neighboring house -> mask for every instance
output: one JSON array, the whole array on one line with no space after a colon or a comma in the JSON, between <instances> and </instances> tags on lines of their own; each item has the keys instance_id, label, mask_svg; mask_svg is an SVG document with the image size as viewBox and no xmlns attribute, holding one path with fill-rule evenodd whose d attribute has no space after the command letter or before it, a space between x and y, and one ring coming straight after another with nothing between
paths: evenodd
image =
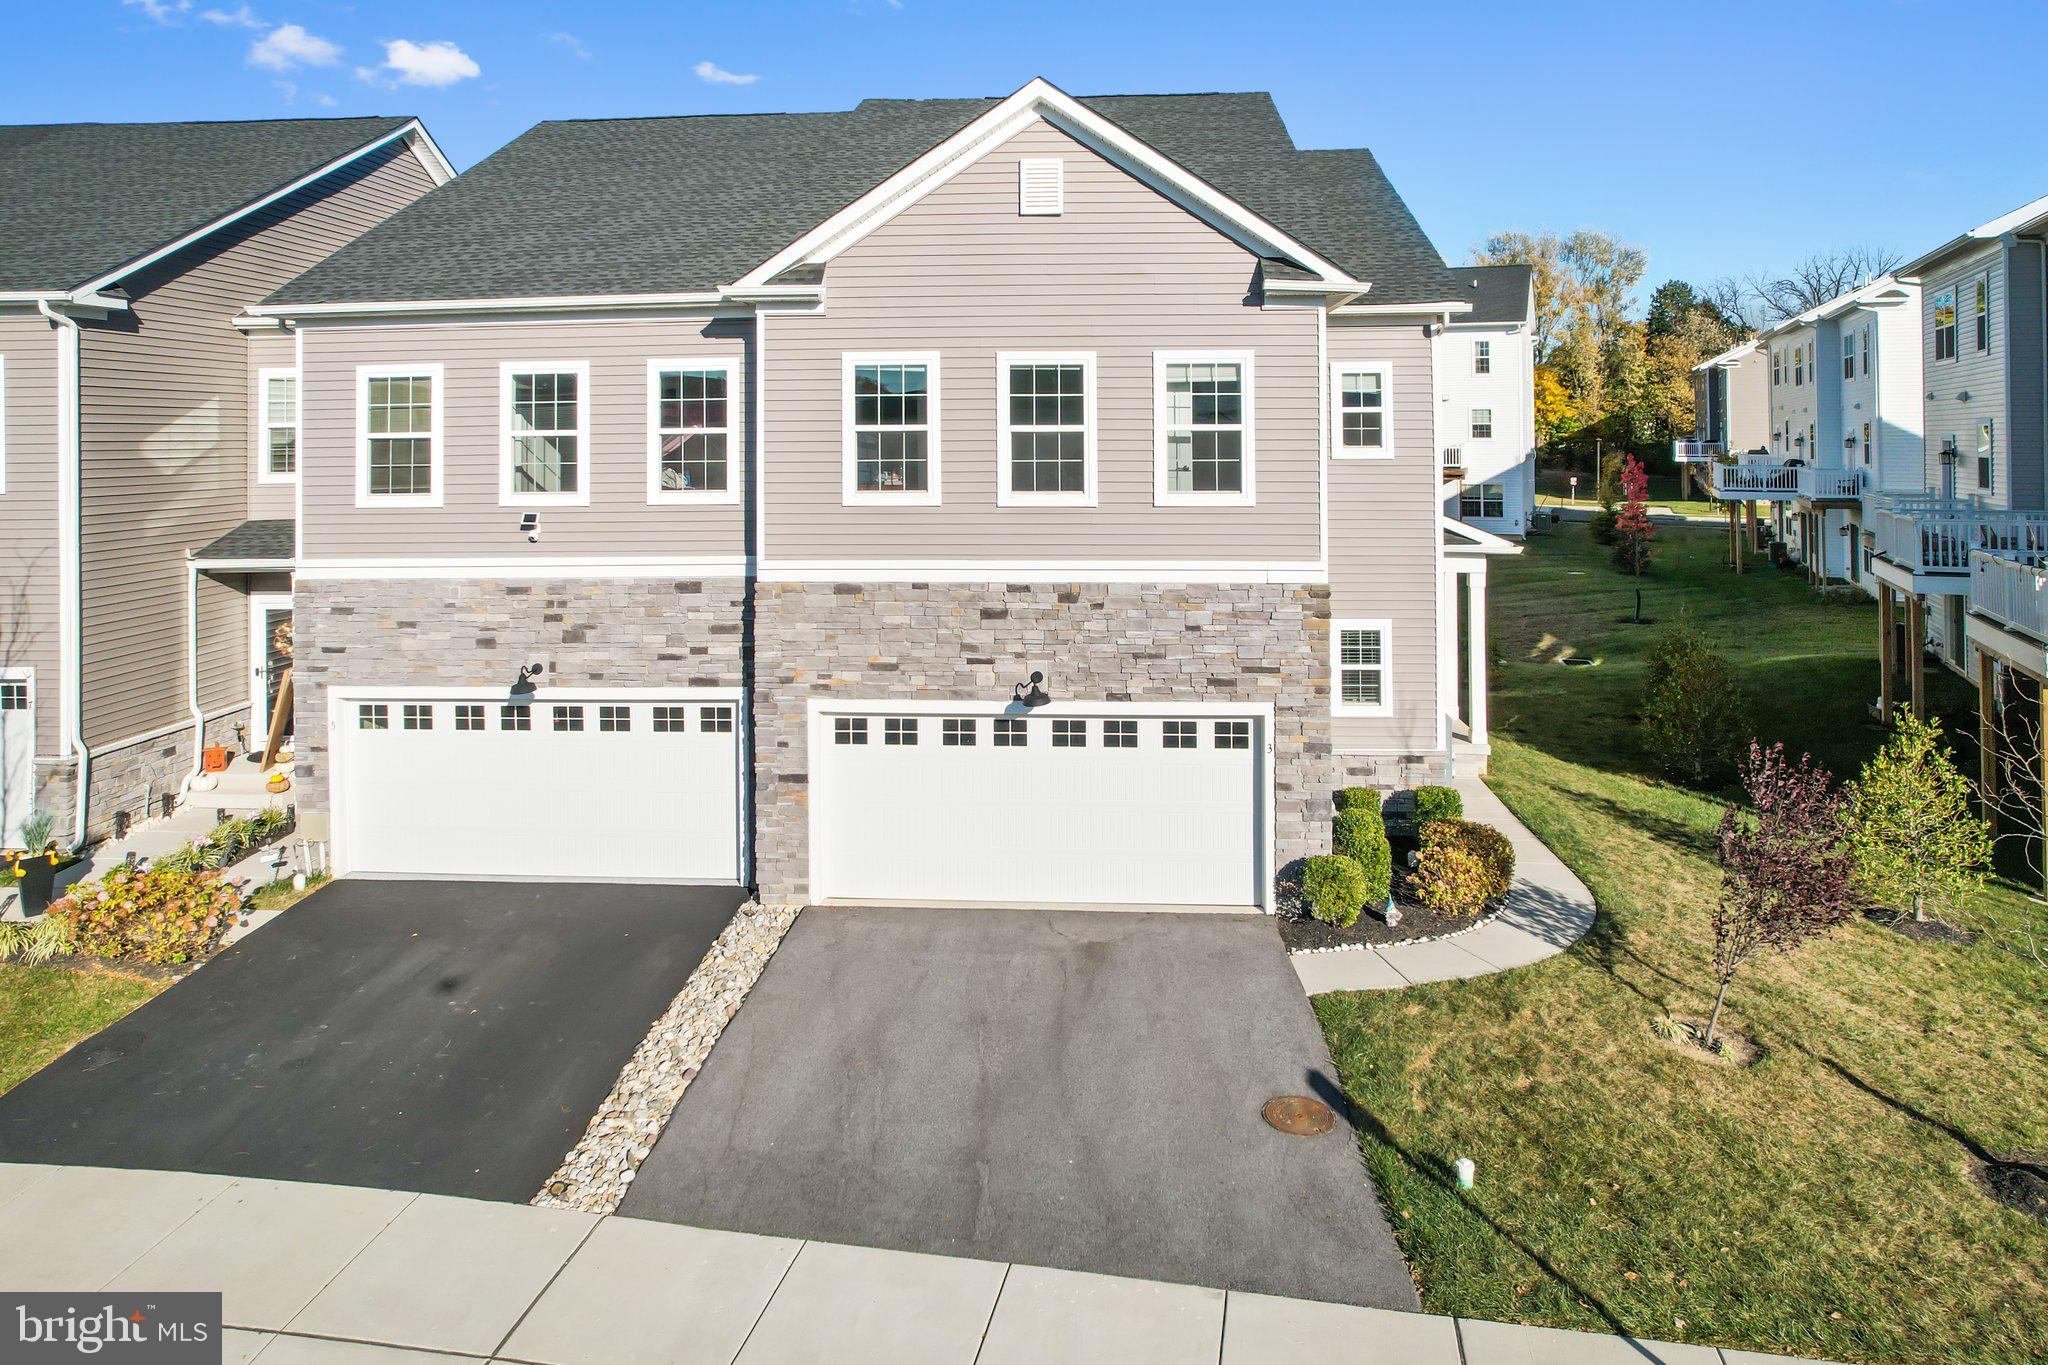
<instances>
[{"instance_id":1,"label":"neighboring house","mask_svg":"<svg viewBox=\"0 0 2048 1365\"><path fill-rule=\"evenodd\" d=\"M261 366L292 364L288 336L259 354L233 323L242 310L451 174L417 121L400 117L199 124L57 125L0 127L0 691L0 843L12 842L32 808L48 810L66 837L101 832L166 804L196 763L195 728L220 739L264 709L265 679L249 657L266 592L289 593L289 552L192 567L187 554L255 517L291 517L291 386L263 383Z\"/></svg>"},{"instance_id":2,"label":"neighboring house","mask_svg":"<svg viewBox=\"0 0 2048 1365\"><path fill-rule=\"evenodd\" d=\"M2048 410L2044 251L2048 251L2048 197L1965 232L1896 272L1919 285L1918 326L1923 363L1924 461L1917 489L1880 498L1868 513L1882 622L1895 622L1902 601L1906 618L1903 641L1894 624L1884 628L1884 697L1889 702L1902 663L1916 710L1925 706L1918 641L1928 640L1947 664L1978 679L1989 716L1995 674L2009 668L2040 679L2048 588L2039 570L2048 548L2048 460L2044 456L2044 410Z\"/></svg>"},{"instance_id":3,"label":"neighboring house","mask_svg":"<svg viewBox=\"0 0 2048 1365\"><path fill-rule=\"evenodd\" d=\"M753 881L768 900L1267 906L1284 865L1327 849L1333 789L1443 778L1456 728L1484 752L1484 567L1511 544L1443 517L1432 334L1475 310L1467 275L1448 270L1368 151L1297 149L1266 94L1072 98L1037 80L1005 100L870 100L846 112L545 123L276 292L251 314L292 328L301 398L294 587L300 816L330 823L337 868L363 874Z\"/></svg>"},{"instance_id":4,"label":"neighboring house","mask_svg":"<svg viewBox=\"0 0 2048 1365\"><path fill-rule=\"evenodd\" d=\"M1711 466L1726 455L1768 451L1769 444L1769 386L1763 349L1752 339L1698 364L1692 371L1695 422L1693 436L1673 441L1673 457L1687 483L1697 483L1704 495L1711 495Z\"/></svg>"},{"instance_id":5,"label":"neighboring house","mask_svg":"<svg viewBox=\"0 0 2048 1365\"><path fill-rule=\"evenodd\" d=\"M1525 535L1535 506L1534 337L1533 268L1516 265L1458 267L1453 272L1465 286L1473 310L1451 321L1436 340L1436 378L1439 391L1439 435L1446 463L1445 513L1487 531L1508 536Z\"/></svg>"}]
</instances>

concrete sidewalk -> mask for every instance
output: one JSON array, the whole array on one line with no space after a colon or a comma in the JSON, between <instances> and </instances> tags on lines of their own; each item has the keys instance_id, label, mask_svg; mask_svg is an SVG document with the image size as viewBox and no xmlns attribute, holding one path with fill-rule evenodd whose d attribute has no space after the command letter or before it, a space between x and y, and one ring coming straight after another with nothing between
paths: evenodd
<instances>
[{"instance_id":1,"label":"concrete sidewalk","mask_svg":"<svg viewBox=\"0 0 2048 1365\"><path fill-rule=\"evenodd\" d=\"M538 1365L750 1365L820 1361L1008 1365L1013 1362L1134 1362L1161 1365L1283 1365L1323 1357L1390 1365L1757 1365L1786 1357L1354 1307L1026 1266L770 1237L431 1195L180 1173L0 1164L0 1290L222 1291L228 1332L225 1360L273 1365L410 1365L480 1359Z\"/></svg>"},{"instance_id":2,"label":"concrete sidewalk","mask_svg":"<svg viewBox=\"0 0 2048 1365\"><path fill-rule=\"evenodd\" d=\"M1454 782L1462 797L1467 818L1493 826L1508 837L1517 856L1514 883L1500 914L1469 930L1441 938L1367 948L1292 954L1290 959L1308 995L1342 991L1398 989L1422 983L1476 977L1534 963L1562 952L1590 928L1597 912L1590 892L1553 852L1530 832L1481 780L1468 778Z\"/></svg>"}]
</instances>

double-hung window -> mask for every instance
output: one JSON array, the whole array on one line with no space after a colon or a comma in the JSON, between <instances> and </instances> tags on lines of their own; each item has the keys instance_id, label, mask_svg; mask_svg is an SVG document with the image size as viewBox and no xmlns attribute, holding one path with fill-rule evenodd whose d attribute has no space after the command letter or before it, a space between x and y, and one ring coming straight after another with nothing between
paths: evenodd
<instances>
[{"instance_id":1,"label":"double-hung window","mask_svg":"<svg viewBox=\"0 0 2048 1365\"><path fill-rule=\"evenodd\" d=\"M1460 516L1467 518L1504 518L1504 484L1494 482L1468 486L1460 492Z\"/></svg>"},{"instance_id":2,"label":"double-hung window","mask_svg":"<svg viewBox=\"0 0 2048 1365\"><path fill-rule=\"evenodd\" d=\"M1335 403L1334 424L1337 458L1387 458L1393 456L1388 367L1340 362L1332 366L1332 391Z\"/></svg>"},{"instance_id":3,"label":"double-hung window","mask_svg":"<svg viewBox=\"0 0 2048 1365\"><path fill-rule=\"evenodd\" d=\"M1470 435L1473 440L1491 439L1493 435L1493 411L1489 408L1473 408L1470 412Z\"/></svg>"},{"instance_id":4,"label":"double-hung window","mask_svg":"<svg viewBox=\"0 0 2048 1365\"><path fill-rule=\"evenodd\" d=\"M288 368L263 368L258 375L259 422L257 478L260 483L288 483L296 480L299 421L298 376L296 370Z\"/></svg>"},{"instance_id":5,"label":"double-hung window","mask_svg":"<svg viewBox=\"0 0 2048 1365\"><path fill-rule=\"evenodd\" d=\"M1855 333L1845 333L1842 338L1842 375L1844 379L1853 379L1855 375Z\"/></svg>"},{"instance_id":6,"label":"double-hung window","mask_svg":"<svg viewBox=\"0 0 2048 1365\"><path fill-rule=\"evenodd\" d=\"M652 360L648 365L649 409L648 503L732 503L738 501L738 486L732 472L733 427L736 399L731 381L736 367L729 361Z\"/></svg>"},{"instance_id":7,"label":"double-hung window","mask_svg":"<svg viewBox=\"0 0 2048 1365\"><path fill-rule=\"evenodd\" d=\"M1490 340L1475 340L1473 358L1473 373L1479 375L1489 374L1491 370L1491 349Z\"/></svg>"},{"instance_id":8,"label":"double-hung window","mask_svg":"<svg viewBox=\"0 0 2048 1365\"><path fill-rule=\"evenodd\" d=\"M1043 503L1094 506L1097 500L1095 437L1095 356L1091 353L1001 353L997 358L1000 412L997 503L1004 506Z\"/></svg>"},{"instance_id":9,"label":"double-hung window","mask_svg":"<svg viewBox=\"0 0 2048 1365\"><path fill-rule=\"evenodd\" d=\"M589 504L587 465L589 365L579 362L508 363L501 367L503 446L501 470L501 503L508 505Z\"/></svg>"},{"instance_id":10,"label":"double-hung window","mask_svg":"<svg viewBox=\"0 0 2048 1365\"><path fill-rule=\"evenodd\" d=\"M365 507L442 506L442 367L436 363L397 367L360 366L357 371L358 399L357 505Z\"/></svg>"},{"instance_id":11,"label":"double-hung window","mask_svg":"<svg viewBox=\"0 0 2048 1365\"><path fill-rule=\"evenodd\" d=\"M1983 492L1992 492L1994 484L1994 429L1992 421L1986 420L1979 423L1977 436L1976 459L1977 487Z\"/></svg>"},{"instance_id":12,"label":"double-hung window","mask_svg":"<svg viewBox=\"0 0 2048 1365\"><path fill-rule=\"evenodd\" d=\"M1933 307L1933 352L1935 361L1952 360L1957 357L1957 311L1955 290L1948 289L1935 296Z\"/></svg>"},{"instance_id":13,"label":"double-hung window","mask_svg":"<svg viewBox=\"0 0 2048 1365\"><path fill-rule=\"evenodd\" d=\"M1252 384L1252 356L1247 353L1160 352L1155 355L1156 395L1155 505L1252 505L1255 501Z\"/></svg>"},{"instance_id":14,"label":"double-hung window","mask_svg":"<svg viewBox=\"0 0 2048 1365\"><path fill-rule=\"evenodd\" d=\"M1973 283L1974 346L1977 352L1987 352L1990 345L1990 277L1986 274L1977 277Z\"/></svg>"},{"instance_id":15,"label":"double-hung window","mask_svg":"<svg viewBox=\"0 0 2048 1365\"><path fill-rule=\"evenodd\" d=\"M1771 384L1776 385L1781 384L1783 375L1782 352L1774 347L1771 352Z\"/></svg>"},{"instance_id":16,"label":"double-hung window","mask_svg":"<svg viewBox=\"0 0 2048 1365\"><path fill-rule=\"evenodd\" d=\"M1867 323L1860 333L1860 356L1861 374L1869 375L1870 361L1871 328Z\"/></svg>"},{"instance_id":17,"label":"double-hung window","mask_svg":"<svg viewBox=\"0 0 2048 1365\"><path fill-rule=\"evenodd\" d=\"M1802 344L1794 347L1792 359L1793 371L1793 386L1802 386L1804 381L1805 361L1805 348Z\"/></svg>"},{"instance_id":18,"label":"double-hung window","mask_svg":"<svg viewBox=\"0 0 2048 1365\"><path fill-rule=\"evenodd\" d=\"M1385 715L1391 711L1391 692L1388 674L1390 622L1383 620L1339 620L1332 623L1331 637L1333 652L1333 712L1340 715Z\"/></svg>"},{"instance_id":19,"label":"double-hung window","mask_svg":"<svg viewBox=\"0 0 2048 1365\"><path fill-rule=\"evenodd\" d=\"M847 504L935 505L940 501L939 366L937 355L849 355L844 358L843 502Z\"/></svg>"}]
</instances>

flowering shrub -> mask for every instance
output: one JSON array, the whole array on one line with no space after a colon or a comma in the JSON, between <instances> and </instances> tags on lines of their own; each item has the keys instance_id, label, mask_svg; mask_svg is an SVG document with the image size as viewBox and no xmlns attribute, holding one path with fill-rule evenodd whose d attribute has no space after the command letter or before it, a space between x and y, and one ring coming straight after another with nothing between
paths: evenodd
<instances>
[{"instance_id":1,"label":"flowering shrub","mask_svg":"<svg viewBox=\"0 0 2048 1365\"><path fill-rule=\"evenodd\" d=\"M182 964L202 954L234 921L239 902L236 893L211 873L156 866L139 872L124 865L115 867L98 880L73 888L70 898L52 907L50 914L68 924L73 952L106 957L136 957L155 964Z\"/></svg>"}]
</instances>

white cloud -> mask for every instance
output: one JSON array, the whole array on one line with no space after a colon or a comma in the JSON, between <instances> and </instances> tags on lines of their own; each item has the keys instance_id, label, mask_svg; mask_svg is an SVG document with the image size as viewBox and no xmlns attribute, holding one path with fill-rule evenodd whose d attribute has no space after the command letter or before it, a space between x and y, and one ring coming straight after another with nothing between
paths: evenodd
<instances>
[{"instance_id":1,"label":"white cloud","mask_svg":"<svg viewBox=\"0 0 2048 1365\"><path fill-rule=\"evenodd\" d=\"M386 42L386 61L380 69L357 68L358 78L375 83L385 71L393 74L388 83L435 87L443 87L480 75L480 66L455 44L447 41L437 41L420 44L402 39Z\"/></svg>"},{"instance_id":2,"label":"white cloud","mask_svg":"<svg viewBox=\"0 0 2048 1365\"><path fill-rule=\"evenodd\" d=\"M283 24L252 44L247 60L249 64L280 72L292 71L301 66L329 66L335 63L342 50L339 45L312 34L298 24Z\"/></svg>"},{"instance_id":3,"label":"white cloud","mask_svg":"<svg viewBox=\"0 0 2048 1365\"><path fill-rule=\"evenodd\" d=\"M123 5L138 10L156 23L168 25L177 22L180 16L191 9L191 0L122 0Z\"/></svg>"},{"instance_id":4,"label":"white cloud","mask_svg":"<svg viewBox=\"0 0 2048 1365\"><path fill-rule=\"evenodd\" d=\"M265 22L253 13L247 4L242 4L232 11L226 11L219 9L209 9L201 13L200 18L210 23L221 26L237 26L250 29L261 30L268 26Z\"/></svg>"},{"instance_id":5,"label":"white cloud","mask_svg":"<svg viewBox=\"0 0 2048 1365\"><path fill-rule=\"evenodd\" d=\"M738 74L723 69L708 59L698 62L693 69L698 78L710 84L747 85L755 83L760 77L756 74Z\"/></svg>"},{"instance_id":6,"label":"white cloud","mask_svg":"<svg viewBox=\"0 0 2048 1365\"><path fill-rule=\"evenodd\" d=\"M565 32L555 32L549 36L548 41L564 48L573 56L581 60L588 60L592 56L589 50L575 35Z\"/></svg>"},{"instance_id":7,"label":"white cloud","mask_svg":"<svg viewBox=\"0 0 2048 1365\"><path fill-rule=\"evenodd\" d=\"M285 102L290 103L296 98L298 88L296 83L288 81L274 81L273 84Z\"/></svg>"},{"instance_id":8,"label":"white cloud","mask_svg":"<svg viewBox=\"0 0 2048 1365\"><path fill-rule=\"evenodd\" d=\"M338 103L337 99L330 94L322 93L316 96L317 103L324 107L335 107Z\"/></svg>"}]
</instances>

